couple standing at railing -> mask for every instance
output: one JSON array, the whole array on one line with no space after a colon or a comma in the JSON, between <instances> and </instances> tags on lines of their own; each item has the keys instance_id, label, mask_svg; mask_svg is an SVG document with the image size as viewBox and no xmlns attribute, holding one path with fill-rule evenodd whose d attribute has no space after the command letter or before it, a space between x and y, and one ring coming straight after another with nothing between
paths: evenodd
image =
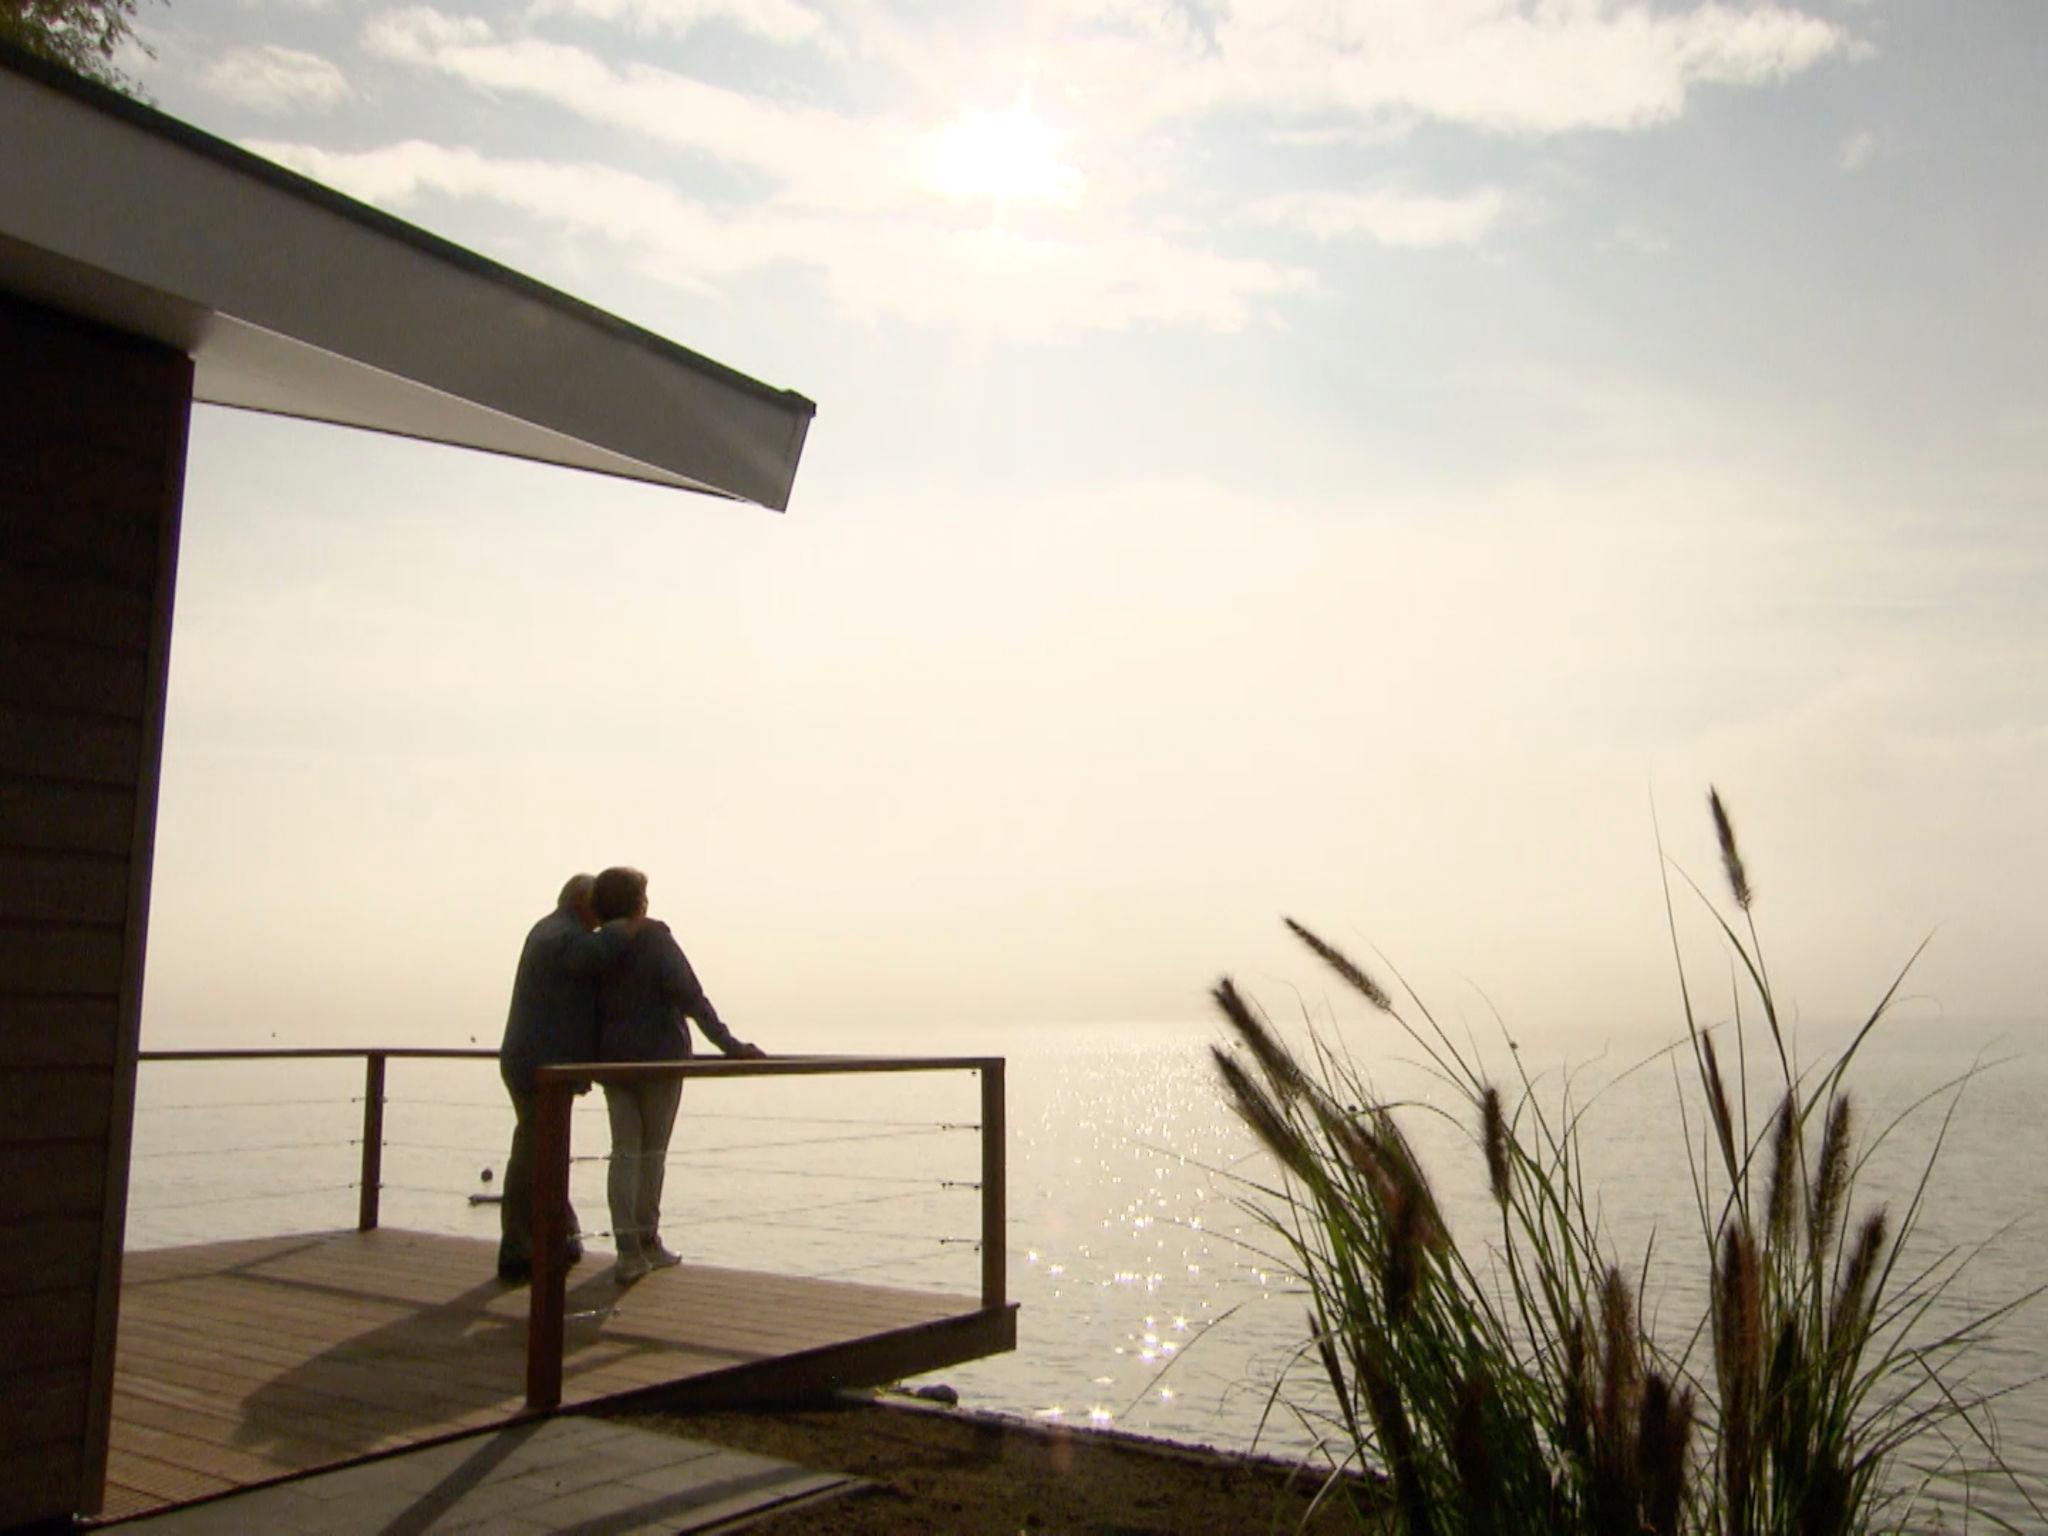
<instances>
[{"instance_id":1,"label":"couple standing at railing","mask_svg":"<svg viewBox=\"0 0 2048 1536\"><path fill-rule=\"evenodd\" d=\"M498 1275L509 1282L528 1278L533 1260L532 1216L537 1068L569 1062L667 1061L692 1055L688 1019L728 1056L761 1057L765 1052L734 1037L710 1002L667 925L647 918L647 876L634 869L614 866L596 876L574 875L562 889L556 909L531 929L520 956L499 1063L517 1118L503 1187ZM606 1191L617 1254L616 1280L623 1286L681 1260L660 1240L659 1215L666 1155L682 1088L680 1077L603 1086L612 1139ZM566 1212L569 1262L582 1258L580 1227L572 1207Z\"/></svg>"}]
</instances>

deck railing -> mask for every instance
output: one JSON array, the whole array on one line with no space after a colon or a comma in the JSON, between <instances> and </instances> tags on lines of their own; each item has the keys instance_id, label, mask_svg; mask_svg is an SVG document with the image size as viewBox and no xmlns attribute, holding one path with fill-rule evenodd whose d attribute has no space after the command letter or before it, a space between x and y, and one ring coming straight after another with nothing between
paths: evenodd
<instances>
[{"instance_id":1,"label":"deck railing","mask_svg":"<svg viewBox=\"0 0 2048 1536\"><path fill-rule=\"evenodd\" d=\"M392 1059L437 1060L497 1060L497 1051L474 1048L411 1048L314 1047L205 1050L147 1050L137 1053L140 1062L200 1062L278 1060L343 1060L361 1058L365 1064L359 1188L358 1230L369 1231L379 1226L387 1062Z\"/></svg>"},{"instance_id":2,"label":"deck railing","mask_svg":"<svg viewBox=\"0 0 2048 1536\"><path fill-rule=\"evenodd\" d=\"M527 1402L533 1409L552 1409L561 1402L568 1235L566 1228L573 1098L580 1085L699 1078L703 1079L971 1071L979 1076L981 1306L988 1311L1006 1307L1006 1162L1004 1058L993 1057L780 1056L762 1059L696 1058L665 1062L568 1064L542 1068L537 1075L533 1225L534 1255L530 1286L527 1357ZM387 1068L390 1060L497 1060L496 1051L472 1048L395 1047L318 1047L142 1051L142 1062L178 1062L360 1059L365 1063L357 1228L366 1232L379 1226Z\"/></svg>"},{"instance_id":3,"label":"deck railing","mask_svg":"<svg viewBox=\"0 0 2048 1536\"><path fill-rule=\"evenodd\" d=\"M669 1080L974 1070L980 1078L982 1308L990 1311L1006 1305L1006 1203L1004 1059L1000 1058L936 1057L785 1056L765 1059L699 1058L662 1062L566 1064L541 1068L536 1075L535 1164L532 1219L534 1252L529 1317L527 1402L532 1409L553 1409L561 1400L568 1237L566 1229L571 1105L575 1091L583 1084L620 1084Z\"/></svg>"}]
</instances>

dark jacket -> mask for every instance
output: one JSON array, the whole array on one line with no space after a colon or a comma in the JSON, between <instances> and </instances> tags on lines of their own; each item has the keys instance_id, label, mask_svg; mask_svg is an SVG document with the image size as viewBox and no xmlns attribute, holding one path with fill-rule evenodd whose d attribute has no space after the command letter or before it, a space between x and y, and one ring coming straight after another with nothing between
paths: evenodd
<instances>
[{"instance_id":1,"label":"dark jacket","mask_svg":"<svg viewBox=\"0 0 2048 1536\"><path fill-rule=\"evenodd\" d=\"M669 1060L691 1056L692 1046L684 1017L694 1019L707 1038L729 1056L745 1049L720 1019L667 925L649 921L628 945L619 963L605 973L598 983L598 1054L602 1061Z\"/></svg>"},{"instance_id":2,"label":"dark jacket","mask_svg":"<svg viewBox=\"0 0 2048 1536\"><path fill-rule=\"evenodd\" d=\"M500 1057L501 1075L508 1088L521 1094L535 1091L534 1069L542 1065L595 1060L597 1055L597 981L617 961L629 942L625 923L613 923L593 934L572 911L559 907L532 927L520 955Z\"/></svg>"}]
</instances>

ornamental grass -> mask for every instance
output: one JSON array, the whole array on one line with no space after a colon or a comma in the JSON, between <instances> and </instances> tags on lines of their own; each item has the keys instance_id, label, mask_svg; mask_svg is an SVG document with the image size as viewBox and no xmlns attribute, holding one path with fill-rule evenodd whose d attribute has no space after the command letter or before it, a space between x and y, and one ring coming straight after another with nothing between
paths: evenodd
<instances>
[{"instance_id":1,"label":"ornamental grass","mask_svg":"<svg viewBox=\"0 0 2048 1536\"><path fill-rule=\"evenodd\" d=\"M1681 1221L1705 1314L1677 1333L1644 1321L1651 1253L1624 1262L1608 1238L1584 1164L1585 1119L1569 1098L1548 1109L1517 1053L1515 1080L1496 1084L1405 983L1392 993L1350 956L1291 918L1290 932L1394 1029L1448 1092L1450 1110L1402 1105L1398 1114L1447 1113L1465 1129L1484 1165L1494 1211L1481 1240L1455 1241L1429 1177L1396 1113L1353 1062L1314 1033L1304 1060L1227 978L1212 993L1237 1043L1213 1053L1230 1104L1279 1166L1246 1202L1279 1239L1307 1300L1307 1340L1297 1358L1328 1393L1275 1390L1333 1449L1334 1477L1362 1470L1384 1478L1386 1505L1366 1517L1406 1536L1775 1536L2023 1528L1979 1502L1988 1478L2004 1483L2003 1508L2030 1511L2028 1530L2048 1523L1996 1446L1989 1395L1970 1391L1960 1364L2034 1291L1994 1309L1959 1312L1950 1291L1975 1250L1923 1254L1913 1240L1967 1073L1870 1129L1850 1085L1851 1064L1894 1004L1917 949L1836 1056L1803 1069L1790 1044L1754 922L1755 893L1725 805L1709 800L1732 910L1725 911L1680 871L1675 878L1709 913L1738 979L1733 1019L1711 1028L1700 1020L1679 944L1670 873L1664 887L1686 1033L1672 1052L1693 1200ZM1917 1113L1933 1119L1932 1143L1903 1198L1881 1204L1858 1189L1872 1154Z\"/></svg>"}]
</instances>

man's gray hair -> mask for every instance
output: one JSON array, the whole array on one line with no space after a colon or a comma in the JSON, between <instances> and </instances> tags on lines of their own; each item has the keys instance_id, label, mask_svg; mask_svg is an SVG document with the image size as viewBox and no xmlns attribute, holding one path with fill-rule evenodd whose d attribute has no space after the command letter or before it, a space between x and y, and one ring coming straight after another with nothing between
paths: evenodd
<instances>
[{"instance_id":1,"label":"man's gray hair","mask_svg":"<svg viewBox=\"0 0 2048 1536\"><path fill-rule=\"evenodd\" d=\"M580 909L589 905L595 877L586 873L580 873L570 877L561 890L558 900L558 908Z\"/></svg>"}]
</instances>

